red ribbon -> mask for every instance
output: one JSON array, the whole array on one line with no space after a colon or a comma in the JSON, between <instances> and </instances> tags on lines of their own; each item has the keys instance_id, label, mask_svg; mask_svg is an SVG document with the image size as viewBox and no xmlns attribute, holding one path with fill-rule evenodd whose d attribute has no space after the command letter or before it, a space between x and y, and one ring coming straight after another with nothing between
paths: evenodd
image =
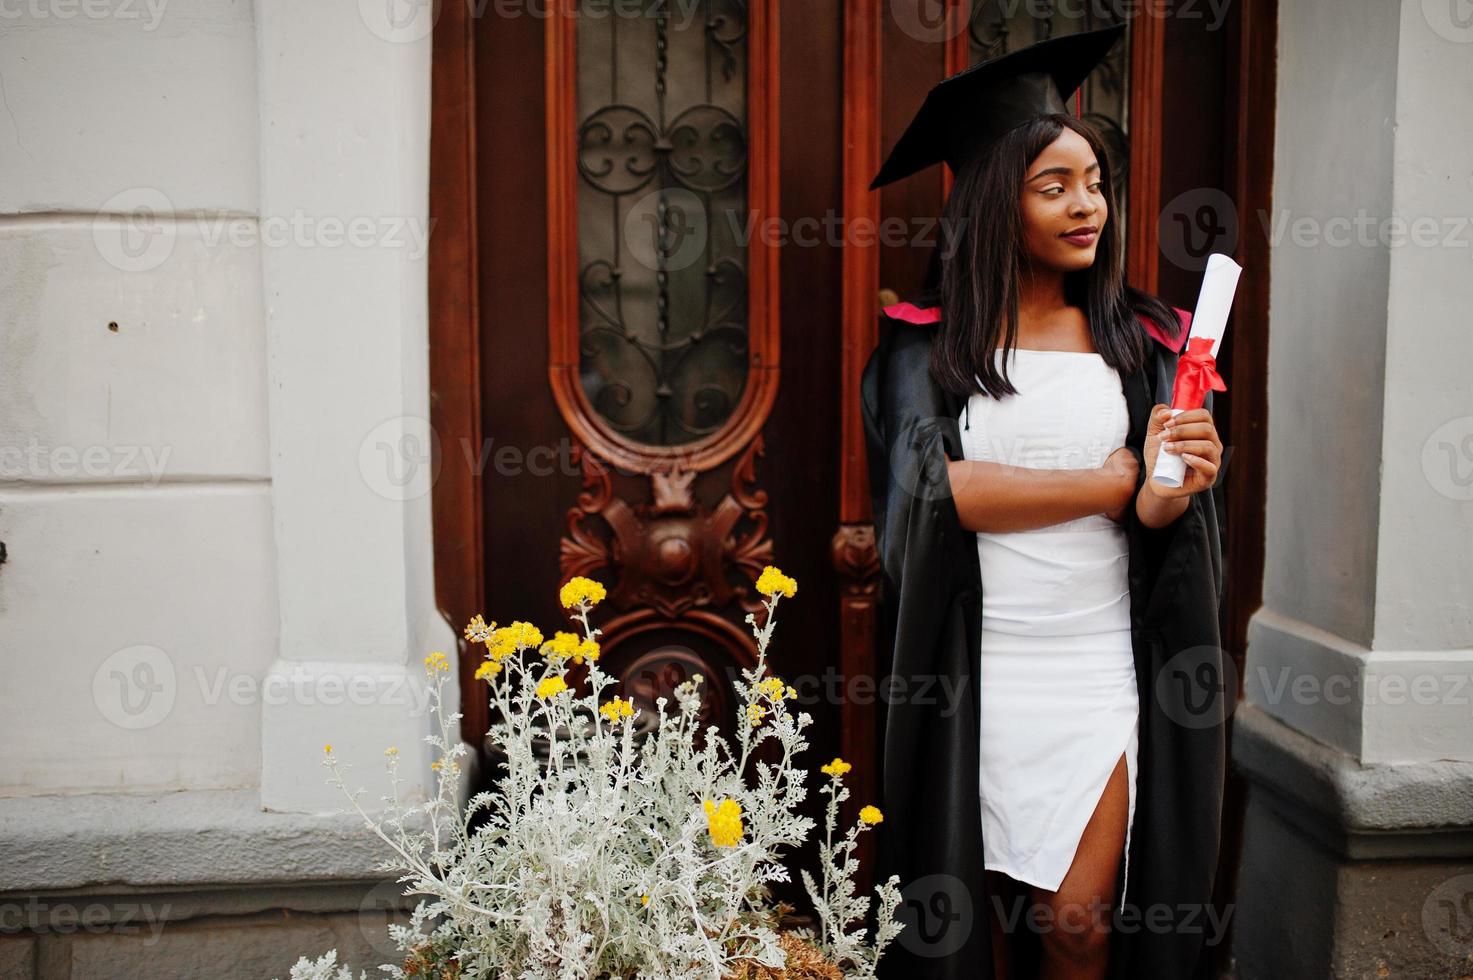
<instances>
[{"instance_id":1,"label":"red ribbon","mask_svg":"<svg viewBox=\"0 0 1473 980\"><path fill-rule=\"evenodd\" d=\"M1208 391L1226 391L1226 383L1216 370L1215 359L1211 353L1213 339L1208 337L1191 337L1187 351L1179 356L1171 407L1186 410L1200 408L1203 404Z\"/></svg>"}]
</instances>

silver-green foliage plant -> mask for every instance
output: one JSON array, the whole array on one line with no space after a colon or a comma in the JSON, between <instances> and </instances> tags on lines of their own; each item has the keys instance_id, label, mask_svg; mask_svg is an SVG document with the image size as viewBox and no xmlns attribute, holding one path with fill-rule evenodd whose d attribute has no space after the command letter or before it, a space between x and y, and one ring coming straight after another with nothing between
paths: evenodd
<instances>
[{"instance_id":1,"label":"silver-green foliage plant","mask_svg":"<svg viewBox=\"0 0 1473 980\"><path fill-rule=\"evenodd\" d=\"M763 623L748 615L758 651L755 667L741 671L735 745L713 724L700 735L700 675L676 687L673 707L662 696L642 744L634 736L643 714L629 699L610 696L615 680L599 668L599 631L589 624L589 611L606 595L602 584L576 576L559 593L582 630L547 639L529 622L498 628L476 616L465 636L488 651L475 676L489 684L492 741L506 756L493 788L459 805L457 789L466 747L455 734L461 715L442 703L450 662L439 652L424 659L439 732L426 738L436 752L437 792L423 803L406 799L395 748L386 751L390 790L381 813L371 815L344 785L342 769L327 746L329 777L394 854L381 868L399 873L407 894L424 896L409 926L390 927L398 948L416 958L414 976L423 976L427 949L439 951L439 977L554 978L642 977L701 980L728 975L742 963L778 969L786 965L770 883L791 880L782 859L805 841L815 822L799 814L807 771L794 767L812 716L788 709L795 692L766 668L779 599L795 595L797 582L768 565L755 585L765 598ZM837 759L823 767L828 801L820 883L804 870L802 880L817 912L818 929L792 931L847 976L871 977L886 946L900 930L898 878L877 886L877 935L866 935L870 900L853 892L857 836L883 818L871 805L837 843L834 834L849 764ZM292 971L293 980L353 980L332 953L315 962L303 958ZM586 683L581 694L565 680L570 664L586 664ZM777 744L773 763L753 755L769 739ZM390 977L409 977L403 966L383 964Z\"/></svg>"}]
</instances>

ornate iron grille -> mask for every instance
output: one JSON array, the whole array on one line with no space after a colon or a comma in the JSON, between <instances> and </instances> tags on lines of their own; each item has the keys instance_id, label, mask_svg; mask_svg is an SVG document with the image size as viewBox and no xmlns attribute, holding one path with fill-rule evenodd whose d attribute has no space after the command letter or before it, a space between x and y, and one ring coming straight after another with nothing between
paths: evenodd
<instances>
[{"instance_id":1,"label":"ornate iron grille","mask_svg":"<svg viewBox=\"0 0 1473 980\"><path fill-rule=\"evenodd\" d=\"M700 0L671 6L668 0L650 0L638 16L612 13L608 4L583 4L577 26L579 380L593 409L609 427L631 441L657 447L676 446L717 433L738 406L748 379L747 170L747 13L745 0Z\"/></svg>"}]
</instances>

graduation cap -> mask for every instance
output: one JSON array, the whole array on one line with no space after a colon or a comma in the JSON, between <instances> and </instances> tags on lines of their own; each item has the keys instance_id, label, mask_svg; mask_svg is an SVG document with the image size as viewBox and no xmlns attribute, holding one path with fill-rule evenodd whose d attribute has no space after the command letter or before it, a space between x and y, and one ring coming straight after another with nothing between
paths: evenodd
<instances>
[{"instance_id":1,"label":"graduation cap","mask_svg":"<svg viewBox=\"0 0 1473 980\"><path fill-rule=\"evenodd\" d=\"M978 64L950 76L933 87L868 188L872 190L905 177L944 160L955 174L992 140L1043 115L1068 112L1066 101L1126 31L1124 23L1103 29L1054 37Z\"/></svg>"}]
</instances>

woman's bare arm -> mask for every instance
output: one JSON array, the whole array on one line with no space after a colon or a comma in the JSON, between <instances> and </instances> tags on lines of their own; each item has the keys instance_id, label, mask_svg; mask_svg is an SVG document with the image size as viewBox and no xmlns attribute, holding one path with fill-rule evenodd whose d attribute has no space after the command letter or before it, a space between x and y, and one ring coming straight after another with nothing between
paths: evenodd
<instances>
[{"instance_id":1,"label":"woman's bare arm","mask_svg":"<svg viewBox=\"0 0 1473 980\"><path fill-rule=\"evenodd\" d=\"M1105 513L1118 522L1135 495L1138 465L1132 452L1123 448L1115 451L1100 468L1088 469L1038 469L984 461L948 460L948 474L961 526L968 531L999 532L1027 530L1058 524L1084 516Z\"/></svg>"}]
</instances>

